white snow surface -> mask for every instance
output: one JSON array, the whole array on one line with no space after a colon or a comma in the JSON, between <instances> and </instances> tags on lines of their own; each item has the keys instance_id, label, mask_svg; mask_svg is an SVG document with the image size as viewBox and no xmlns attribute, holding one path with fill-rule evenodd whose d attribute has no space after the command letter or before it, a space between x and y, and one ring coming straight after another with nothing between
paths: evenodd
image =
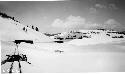
<instances>
[{"instance_id":1,"label":"white snow surface","mask_svg":"<svg viewBox=\"0 0 125 74\"><path fill-rule=\"evenodd\" d=\"M25 26L17 22L11 21L13 20L4 19L0 17L0 34L1 46L0 44L1 50L1 60L4 60L8 57L5 55L11 55L13 54L16 47L14 43L9 41L19 39L30 39L35 41L34 44L23 43L19 44L18 50L19 54L23 54L27 56L27 60L32 64L28 64L27 62L23 61L21 61L21 69L23 73L72 73L91 72L124 72L125 70L125 43L123 40L119 40L116 42L110 41L110 38L103 36L99 39L100 38L93 37L93 40L90 39L90 41L85 39L79 40L77 39L69 42L61 43L52 43L53 40L46 36L29 28L27 33L26 33L21 29ZM11 63L12 62L8 62L5 64L1 65L1 69L2 73L8 73ZM14 63L13 71L16 72L18 71L18 63L16 60ZM65 52L59 53L60 52L55 52L55 50L60 50ZM101 40L107 42L102 44Z\"/></svg>"},{"instance_id":2,"label":"white snow surface","mask_svg":"<svg viewBox=\"0 0 125 74\"><path fill-rule=\"evenodd\" d=\"M28 60L31 64L26 63L25 61L21 61L22 72L25 73L71 73L92 72L118 72L125 71L125 52L125 48L124 44L118 43L102 44L96 45L76 46L68 45L64 43L65 44L49 43L37 43L33 44L21 43L19 46L19 50L20 54L22 53L27 55L27 58ZM7 50L15 48L14 47L12 43L12 45L8 44L5 43L7 42L3 42L2 45L2 53L3 53L7 52L3 50ZM8 69L10 65L11 64L7 63L3 65L2 66L2 71ZM56 50L60 50L64 51L63 53L55 52L54 51ZM16 69L17 66L16 66L13 68ZM7 47L6 46L10 45L11 46ZM5 57L2 58L2 59L3 60ZM10 54L10 52L7 53ZM7 49L5 48L9 48ZM13 70L15 71L17 70Z\"/></svg>"},{"instance_id":3,"label":"white snow surface","mask_svg":"<svg viewBox=\"0 0 125 74\"><path fill-rule=\"evenodd\" d=\"M48 42L53 41L53 40L39 32L33 30L25 26L24 25L14 21L10 19L5 19L1 17L0 18L0 40L6 41L21 40L32 40L38 42L38 41L41 42ZM26 27L27 28L27 32L23 31L23 27Z\"/></svg>"}]
</instances>

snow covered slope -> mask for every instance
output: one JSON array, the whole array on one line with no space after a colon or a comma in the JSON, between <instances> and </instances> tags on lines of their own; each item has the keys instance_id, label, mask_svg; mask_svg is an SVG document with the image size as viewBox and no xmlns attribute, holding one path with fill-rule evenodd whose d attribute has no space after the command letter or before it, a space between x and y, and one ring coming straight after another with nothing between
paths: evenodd
<instances>
[{"instance_id":1,"label":"snow covered slope","mask_svg":"<svg viewBox=\"0 0 125 74\"><path fill-rule=\"evenodd\" d=\"M82 39L75 39L71 41L68 42L68 44L79 45L84 45L95 44L104 43L115 42L113 41L117 42L121 41L125 41L125 34L121 32L114 31L108 30L81 30L78 32L86 33L87 36L90 36L90 38L86 38L82 37Z\"/></svg>"},{"instance_id":2,"label":"snow covered slope","mask_svg":"<svg viewBox=\"0 0 125 74\"><path fill-rule=\"evenodd\" d=\"M33 30L27 27L22 24L20 24L20 23L8 18L6 18L0 17L0 40L6 41L19 40L30 40L42 42L49 42L53 40L43 34L39 32Z\"/></svg>"}]
</instances>

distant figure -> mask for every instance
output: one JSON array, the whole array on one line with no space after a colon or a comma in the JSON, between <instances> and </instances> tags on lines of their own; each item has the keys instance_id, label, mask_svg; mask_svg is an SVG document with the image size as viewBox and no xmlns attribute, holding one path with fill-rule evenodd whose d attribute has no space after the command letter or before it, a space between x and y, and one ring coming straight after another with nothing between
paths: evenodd
<instances>
[{"instance_id":1,"label":"distant figure","mask_svg":"<svg viewBox=\"0 0 125 74\"><path fill-rule=\"evenodd\" d=\"M32 29L34 29L34 26L32 24Z\"/></svg>"},{"instance_id":2,"label":"distant figure","mask_svg":"<svg viewBox=\"0 0 125 74\"><path fill-rule=\"evenodd\" d=\"M25 27L23 29L25 32Z\"/></svg>"},{"instance_id":3,"label":"distant figure","mask_svg":"<svg viewBox=\"0 0 125 74\"><path fill-rule=\"evenodd\" d=\"M25 31L27 32L27 28Z\"/></svg>"},{"instance_id":4,"label":"distant figure","mask_svg":"<svg viewBox=\"0 0 125 74\"><path fill-rule=\"evenodd\" d=\"M36 26L36 31L40 31L39 30Z\"/></svg>"},{"instance_id":5,"label":"distant figure","mask_svg":"<svg viewBox=\"0 0 125 74\"><path fill-rule=\"evenodd\" d=\"M27 30L24 26L23 30L26 32L27 32Z\"/></svg>"}]
</instances>

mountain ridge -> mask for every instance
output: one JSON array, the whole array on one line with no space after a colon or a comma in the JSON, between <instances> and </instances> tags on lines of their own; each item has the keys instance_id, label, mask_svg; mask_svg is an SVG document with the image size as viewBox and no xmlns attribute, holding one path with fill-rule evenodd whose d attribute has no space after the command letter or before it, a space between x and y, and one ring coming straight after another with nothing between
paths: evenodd
<instances>
[{"instance_id":1,"label":"mountain ridge","mask_svg":"<svg viewBox=\"0 0 125 74\"><path fill-rule=\"evenodd\" d=\"M8 16L6 16L6 15L1 13L0 16L0 39L4 41L5 40L6 41L21 40L32 40L38 42L48 42L53 40L43 34L28 27L22 24L21 23L16 21L12 18Z\"/></svg>"},{"instance_id":2,"label":"mountain ridge","mask_svg":"<svg viewBox=\"0 0 125 74\"><path fill-rule=\"evenodd\" d=\"M80 44L78 43L82 41L82 43L86 41L87 42L96 42L94 41L98 42L98 40L101 41L105 40L109 41L113 42L111 41L116 41L122 39L120 40L125 40L125 32L120 32L112 30L103 29L91 30L72 30L68 32L64 32L55 34L43 33L39 32L39 29L38 28L33 26L34 25L26 26L24 25L14 19L14 17L7 16L6 14L0 13L0 39L3 40L7 41L20 40L33 40L35 42L50 42L61 41L68 42L72 44L73 43L75 43ZM75 41L77 42L74 42Z\"/></svg>"}]
</instances>

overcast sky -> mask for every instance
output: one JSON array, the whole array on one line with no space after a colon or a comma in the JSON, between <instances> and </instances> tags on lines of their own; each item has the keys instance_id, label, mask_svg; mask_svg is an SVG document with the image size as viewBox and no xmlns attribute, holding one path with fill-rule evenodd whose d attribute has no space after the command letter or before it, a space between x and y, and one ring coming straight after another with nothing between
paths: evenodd
<instances>
[{"instance_id":1,"label":"overcast sky","mask_svg":"<svg viewBox=\"0 0 125 74\"><path fill-rule=\"evenodd\" d=\"M32 25L38 26L41 32L61 32L71 28L76 29L87 29L99 26L104 26L104 25L99 25L100 24L112 24L110 25L105 25L105 28L106 26L114 28L123 29L121 28L125 27L125 0L70 0L66 1L60 1L48 2L42 1L32 2L24 1L26 2L21 1L15 2L14 1L10 2L1 2L0 0L0 11L4 12L11 16L13 16L23 24L26 25L34 24Z\"/></svg>"}]
</instances>

